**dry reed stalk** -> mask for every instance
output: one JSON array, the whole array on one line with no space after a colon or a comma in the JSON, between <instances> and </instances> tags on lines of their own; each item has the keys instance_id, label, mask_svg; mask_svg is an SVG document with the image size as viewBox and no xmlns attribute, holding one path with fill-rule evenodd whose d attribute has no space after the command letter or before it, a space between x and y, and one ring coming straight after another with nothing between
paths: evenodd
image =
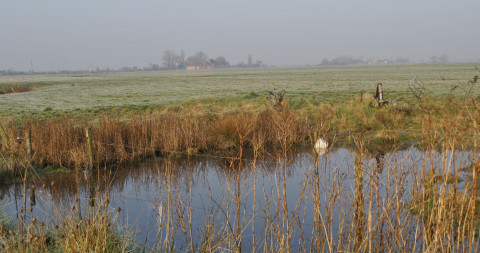
<instances>
[{"instance_id":1,"label":"dry reed stalk","mask_svg":"<svg viewBox=\"0 0 480 253\"><path fill-rule=\"evenodd\" d=\"M363 240L364 232L364 207L363 184L363 172L364 174L362 163L363 154L361 153L364 148L364 144L362 139L356 139L356 142L359 149L359 153L355 155L355 186L354 209L354 224L355 228L354 245L354 251L361 251L361 245Z\"/></svg>"}]
</instances>

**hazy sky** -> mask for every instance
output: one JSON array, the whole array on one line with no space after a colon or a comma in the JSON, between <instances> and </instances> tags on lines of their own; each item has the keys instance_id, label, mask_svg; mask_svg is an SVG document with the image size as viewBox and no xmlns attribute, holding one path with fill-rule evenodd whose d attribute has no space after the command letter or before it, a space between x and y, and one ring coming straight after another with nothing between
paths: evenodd
<instances>
[{"instance_id":1,"label":"hazy sky","mask_svg":"<svg viewBox=\"0 0 480 253\"><path fill-rule=\"evenodd\" d=\"M279 65L319 64L323 58L331 59L340 55L368 58L388 58L407 57L413 60L428 59L433 56L448 55L450 61L478 61L480 57L480 0L463 1L421 0L385 1L375 0L356 1L352 0L324 1L289 0L245 0L241 1L219 0L190 1L182 0L158 1L84 0L80 1L62 0L0 0L0 69L29 70L31 60L36 71L71 69L118 68L124 66L146 66L150 63L162 64L161 57L165 49L184 50L187 56L201 50L212 57L222 55L233 64L247 61L248 54L268 64Z\"/></svg>"}]
</instances>

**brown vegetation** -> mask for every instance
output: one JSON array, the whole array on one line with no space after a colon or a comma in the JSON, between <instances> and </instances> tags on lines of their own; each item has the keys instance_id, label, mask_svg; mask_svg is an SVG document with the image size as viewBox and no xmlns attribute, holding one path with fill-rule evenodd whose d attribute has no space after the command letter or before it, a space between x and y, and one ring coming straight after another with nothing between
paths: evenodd
<instances>
[{"instance_id":1,"label":"brown vegetation","mask_svg":"<svg viewBox=\"0 0 480 253\"><path fill-rule=\"evenodd\" d=\"M0 91L0 95L3 94L17 93L26 92L32 91L34 89L30 86L13 86L2 90L1 88Z\"/></svg>"},{"instance_id":2,"label":"brown vegetation","mask_svg":"<svg viewBox=\"0 0 480 253\"><path fill-rule=\"evenodd\" d=\"M252 147L258 151L270 146L279 145L284 142L290 145L308 142L311 122L307 119L298 117L287 108L279 109L272 109L259 113L238 113L219 115L214 118L180 115L172 112L145 114L126 119L107 117L91 122L69 119L61 119L47 122L31 121L26 121L22 127L11 122L3 125L8 139L7 145L3 145L4 151L14 157L24 157L26 153L26 140L24 133L27 129L31 130L31 139L33 154L30 163L38 165L53 165L72 168L77 167L88 167L89 163L88 148L86 133L87 128L91 130L95 157L95 166L102 166L107 164L131 161L140 158L173 154L194 154L218 151L238 150L244 147Z\"/></svg>"},{"instance_id":3,"label":"brown vegetation","mask_svg":"<svg viewBox=\"0 0 480 253\"><path fill-rule=\"evenodd\" d=\"M469 130L473 125L472 114L474 110L473 106L460 105L470 101L457 99L450 103L448 108L443 104L433 104L427 109L413 105L403 104L381 108L372 107L369 102L355 97L340 107L327 104L312 106L307 110L296 110L290 109L287 101L280 106L269 106L266 110L255 112L235 112L214 114L186 109L143 112L125 118L108 116L88 121L76 118L61 118L45 121L26 119L22 122L2 122L2 148L4 156L23 158L27 156L27 146L26 131L31 130L32 156L28 158L32 164L41 166L52 165L71 168L78 167L103 166L108 164L132 161L142 158L163 155L195 155L214 152L237 151L248 148L259 154L272 147L299 145L311 145L319 137L327 139L339 137L340 141L347 142L351 134L360 134L377 142L401 143L407 139L420 145L427 143L441 144L441 140L421 139L415 136L427 131L426 138L433 132L433 128L438 129L443 126L441 122L448 122L448 127L455 127L457 135L473 135ZM90 129L92 136L92 146L95 159L92 165L89 161L89 147L86 136L86 129Z\"/></svg>"}]
</instances>

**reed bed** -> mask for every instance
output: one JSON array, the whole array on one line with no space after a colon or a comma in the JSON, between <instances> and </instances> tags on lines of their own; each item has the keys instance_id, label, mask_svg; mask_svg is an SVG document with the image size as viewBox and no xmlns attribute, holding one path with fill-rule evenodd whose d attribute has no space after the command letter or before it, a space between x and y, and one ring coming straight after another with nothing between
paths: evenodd
<instances>
[{"instance_id":1,"label":"reed bed","mask_svg":"<svg viewBox=\"0 0 480 253\"><path fill-rule=\"evenodd\" d=\"M213 119L204 117L186 116L181 117L171 112L146 114L125 119L106 117L93 122L65 119L44 122L34 121L27 121L21 127L11 122L3 125L4 130L7 141L2 143L3 155L13 157L24 157L32 164L40 167L50 165L70 168L101 167L105 165L134 161L141 158L175 154L193 155L216 152L237 151L239 147L254 147L257 151L286 142L290 145L305 143L309 139L310 126L308 120L298 117L288 109L281 110L272 109L259 113L238 113L219 115ZM86 135L87 129L91 132L92 140L93 164L89 154L88 139ZM31 143L32 154L27 156L28 142ZM31 132L30 141L26 136L26 130ZM288 125L278 125L283 120L287 121Z\"/></svg>"}]
</instances>

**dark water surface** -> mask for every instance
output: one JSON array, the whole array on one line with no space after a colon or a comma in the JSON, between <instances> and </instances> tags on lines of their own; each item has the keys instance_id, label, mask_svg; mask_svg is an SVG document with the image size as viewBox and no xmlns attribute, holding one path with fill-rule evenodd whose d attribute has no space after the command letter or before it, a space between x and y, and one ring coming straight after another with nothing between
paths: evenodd
<instances>
[{"instance_id":1,"label":"dark water surface","mask_svg":"<svg viewBox=\"0 0 480 253\"><path fill-rule=\"evenodd\" d=\"M283 188L285 183L288 215L294 227L291 240L292 249L309 249L315 222L313 197L316 186L320 190L319 197L322 214L331 219L331 233L336 241L340 227L352 226L355 196L355 164L361 164L363 172L363 198L368 199L370 188L369 183L371 178L378 178L378 194L373 201L385 202L395 194L401 194L401 200L407 203L414 184L420 180L422 173L434 167L438 173L442 171L465 176L460 169L471 164L473 160L471 152L451 152L423 151L413 148L403 150L381 151L359 157L357 152L339 147L317 158L311 151L298 152L283 159L273 155L263 159L245 159L241 161L216 157L176 160L158 159L131 166L88 173L81 171L65 174L44 176L36 182L35 203L30 200L30 189L18 184L0 188L0 204L5 207L5 212L15 219L26 204L26 208L32 207L33 216L48 223L54 223L55 218L52 209L59 208L66 210L75 204L75 197L79 198L79 207L88 209L93 204L97 204L107 195L113 216L117 215L117 207L121 208L116 226L132 228L135 233L138 247L153 248L168 240L173 241L177 251L185 250L188 244L180 216L184 219L188 239L190 237L188 213L191 213L191 237L197 250L207 237L207 227L211 227L209 238L216 237L216 242L229 231L234 234L237 224L241 226L241 247L249 253L254 237L257 244L265 245L265 240L275 240L272 236L264 237L273 223L279 229L284 215ZM168 233L174 236L165 236L167 223L169 224ZM403 183L399 187L395 187L400 179Z\"/></svg>"}]
</instances>

